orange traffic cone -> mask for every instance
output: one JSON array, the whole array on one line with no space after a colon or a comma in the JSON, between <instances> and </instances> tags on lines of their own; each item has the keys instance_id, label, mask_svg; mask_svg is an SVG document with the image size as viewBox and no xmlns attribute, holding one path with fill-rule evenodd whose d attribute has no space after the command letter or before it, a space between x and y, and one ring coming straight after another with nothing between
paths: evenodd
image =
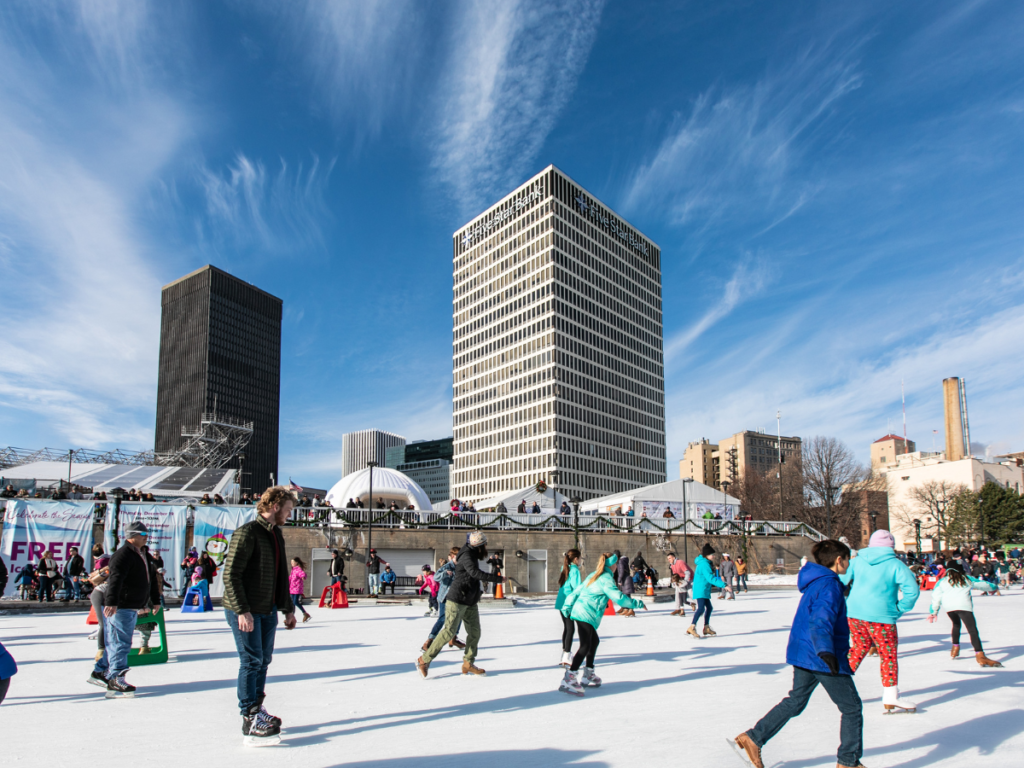
<instances>
[{"instance_id":1,"label":"orange traffic cone","mask_svg":"<svg viewBox=\"0 0 1024 768\"><path fill-rule=\"evenodd\" d=\"M649 575L646 595L653 597L654 595L653 582L651 577Z\"/></svg>"},{"instance_id":2,"label":"orange traffic cone","mask_svg":"<svg viewBox=\"0 0 1024 768\"><path fill-rule=\"evenodd\" d=\"M494 598L497 599L504 599L503 586L501 582L497 582Z\"/></svg>"},{"instance_id":3,"label":"orange traffic cone","mask_svg":"<svg viewBox=\"0 0 1024 768\"><path fill-rule=\"evenodd\" d=\"M611 615L612 616L616 615L616 611L613 604L609 599L607 607L603 615L607 616Z\"/></svg>"},{"instance_id":4,"label":"orange traffic cone","mask_svg":"<svg viewBox=\"0 0 1024 768\"><path fill-rule=\"evenodd\" d=\"M87 625L98 625L99 623L94 607L91 607L86 621Z\"/></svg>"},{"instance_id":5,"label":"orange traffic cone","mask_svg":"<svg viewBox=\"0 0 1024 768\"><path fill-rule=\"evenodd\" d=\"M334 584L332 590L332 598L330 608L348 608L349 606L347 592L342 589L340 584Z\"/></svg>"}]
</instances>

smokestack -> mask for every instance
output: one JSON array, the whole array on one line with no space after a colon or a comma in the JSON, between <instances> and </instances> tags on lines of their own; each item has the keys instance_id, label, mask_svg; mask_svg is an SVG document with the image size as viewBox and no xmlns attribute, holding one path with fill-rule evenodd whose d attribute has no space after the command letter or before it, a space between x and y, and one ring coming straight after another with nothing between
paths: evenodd
<instances>
[{"instance_id":1,"label":"smokestack","mask_svg":"<svg viewBox=\"0 0 1024 768\"><path fill-rule=\"evenodd\" d=\"M957 377L943 379L945 422L945 447L946 461L957 461L967 456L968 448L966 443L965 412L966 401L963 380Z\"/></svg>"}]
</instances>

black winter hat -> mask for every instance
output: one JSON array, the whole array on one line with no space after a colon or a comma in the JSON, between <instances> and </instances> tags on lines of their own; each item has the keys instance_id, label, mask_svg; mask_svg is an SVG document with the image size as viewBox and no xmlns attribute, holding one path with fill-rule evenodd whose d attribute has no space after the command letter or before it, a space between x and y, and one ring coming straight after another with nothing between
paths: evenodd
<instances>
[{"instance_id":1,"label":"black winter hat","mask_svg":"<svg viewBox=\"0 0 1024 768\"><path fill-rule=\"evenodd\" d=\"M708 557L714 554L717 551L707 542L702 548L701 553L704 557Z\"/></svg>"}]
</instances>

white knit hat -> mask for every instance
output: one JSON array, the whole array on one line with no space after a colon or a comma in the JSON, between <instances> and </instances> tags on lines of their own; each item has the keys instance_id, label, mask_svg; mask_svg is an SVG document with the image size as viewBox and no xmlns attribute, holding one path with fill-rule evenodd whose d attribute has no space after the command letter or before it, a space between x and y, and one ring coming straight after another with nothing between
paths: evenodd
<instances>
[{"instance_id":1,"label":"white knit hat","mask_svg":"<svg viewBox=\"0 0 1024 768\"><path fill-rule=\"evenodd\" d=\"M481 546L487 542L487 538L485 534L482 530L476 530L469 534L468 542L471 547L477 547Z\"/></svg>"}]
</instances>

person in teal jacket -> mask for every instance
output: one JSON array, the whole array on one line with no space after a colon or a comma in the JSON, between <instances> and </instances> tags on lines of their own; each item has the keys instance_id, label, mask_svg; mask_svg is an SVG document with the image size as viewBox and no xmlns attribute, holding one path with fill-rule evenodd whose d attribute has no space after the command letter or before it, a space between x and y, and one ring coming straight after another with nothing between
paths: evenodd
<instances>
[{"instance_id":1,"label":"person in teal jacket","mask_svg":"<svg viewBox=\"0 0 1024 768\"><path fill-rule=\"evenodd\" d=\"M559 613L563 624L562 643L562 656L559 666L570 667L572 660L572 654L571 650L574 633L574 622L569 616L562 613L562 609L567 599L575 590L581 582L580 566L582 562L581 554L578 549L569 549L564 556L563 567L559 577L559 591L556 598L555 606Z\"/></svg>"},{"instance_id":2,"label":"person in teal jacket","mask_svg":"<svg viewBox=\"0 0 1024 768\"><path fill-rule=\"evenodd\" d=\"M933 624L940 609L944 608L952 622L952 643L951 658L959 657L961 624L967 628L978 663L984 667L1002 667L1001 663L991 659L985 655L973 612L972 587L987 592L997 588L990 583L967 575L960 564L955 562L950 564L944 577L938 582L933 591L928 621Z\"/></svg>"},{"instance_id":3,"label":"person in teal jacket","mask_svg":"<svg viewBox=\"0 0 1024 768\"><path fill-rule=\"evenodd\" d=\"M915 703L900 698L898 687L898 640L896 621L914 607L920 593L916 577L907 565L897 558L894 550L895 540L890 531L878 530L871 535L868 548L860 550L847 571L840 578L845 585L851 585L847 606L851 636L850 665L855 672L873 645L878 650L883 690L883 705L886 711L897 709L911 712L916 711Z\"/></svg>"},{"instance_id":4,"label":"person in teal jacket","mask_svg":"<svg viewBox=\"0 0 1024 768\"><path fill-rule=\"evenodd\" d=\"M725 583L715 575L714 568L708 558L716 552L710 544L705 544L695 561L694 576L692 589L693 597L697 603L697 608L693 616L691 624L686 633L700 639L696 626L699 618L704 617L703 636L713 636L717 634L710 626L710 619L712 612L712 605L710 597L712 587L725 588Z\"/></svg>"},{"instance_id":5,"label":"person in teal jacket","mask_svg":"<svg viewBox=\"0 0 1024 768\"><path fill-rule=\"evenodd\" d=\"M558 690L579 696L584 695L583 686L599 687L603 681L594 673L594 660L599 641L597 632L609 600L620 606L634 609L646 608L642 600L624 595L617 586L612 574L618 559L613 553L602 553L595 570L586 581L581 582L566 598L561 609L563 615L574 620L580 640L580 646L573 658L570 668L566 672ZM576 674L585 660L586 664L582 680L577 680Z\"/></svg>"}]
</instances>

